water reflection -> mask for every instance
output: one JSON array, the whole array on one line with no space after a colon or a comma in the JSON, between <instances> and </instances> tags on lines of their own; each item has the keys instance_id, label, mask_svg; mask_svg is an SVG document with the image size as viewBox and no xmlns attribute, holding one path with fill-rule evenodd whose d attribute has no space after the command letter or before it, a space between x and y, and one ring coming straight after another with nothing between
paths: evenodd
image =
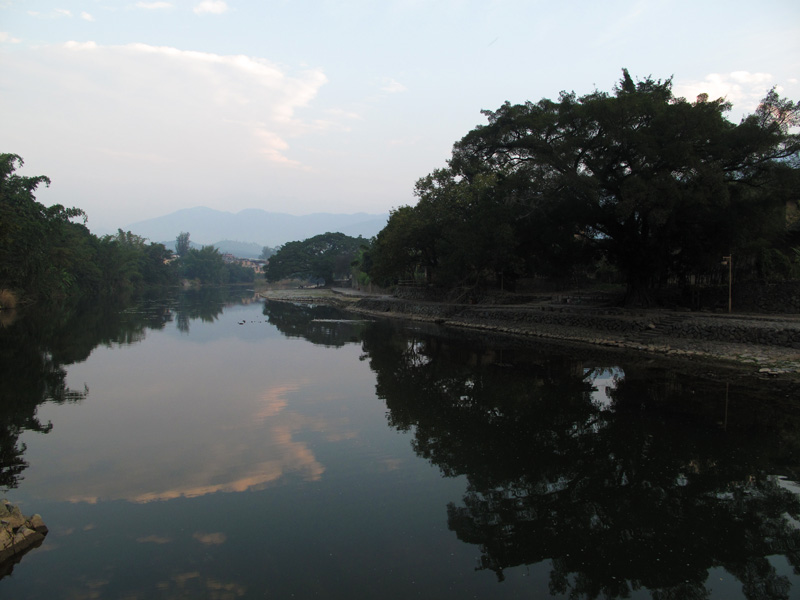
<instances>
[{"instance_id":1,"label":"water reflection","mask_svg":"<svg viewBox=\"0 0 800 600\"><path fill-rule=\"evenodd\" d=\"M366 572L392 578L386 596L411 596L407 581L426 581L430 597L547 595L620 598L641 593L659 600L714 597L712 577L734 575L747 598L789 598L800 566L798 479L800 472L800 411L792 385L761 387L744 378L691 372L678 365L585 351L571 353L554 345L525 350L495 339L475 340L434 328L349 320L330 308L273 303L245 308L252 297L209 291L150 298L122 312L101 307L69 317L18 321L1 331L3 408L18 400L21 411L2 413L3 470L13 479L25 469L20 430L49 430L48 416L56 428L26 451L35 466L22 489L34 503L51 501L49 510L71 529L53 532L40 554L52 587L102 597L205 596L257 595L267 589L284 598L297 591L335 596L383 581ZM98 344L112 347L86 359ZM52 403L79 401L80 405L60 408ZM479 555L477 573L471 573L473 555ZM253 316L262 311L274 328ZM220 494L267 489L261 494Z\"/></svg>"},{"instance_id":2,"label":"water reflection","mask_svg":"<svg viewBox=\"0 0 800 600\"><path fill-rule=\"evenodd\" d=\"M230 357L238 367L228 364L225 370L213 370L213 361L226 350L225 342L208 341L188 348L161 339L159 344L150 344L151 362L159 362L183 349L186 369L173 368L174 379L156 381L160 395L151 394L132 383L130 388L112 374L111 386L95 374L96 396L104 399L82 421L62 422L62 429L72 438L69 455L49 453L48 460L37 468L37 494L49 498L92 503L115 500L143 503L204 496L220 492L259 491L289 475L308 481L318 481L326 470L309 443L309 435L333 442L352 437L346 418L297 410L303 396L315 397L313 383L287 371L284 380L270 385L252 376L261 360L257 355ZM195 369L212 374L208 377L191 379Z\"/></svg>"},{"instance_id":3,"label":"water reflection","mask_svg":"<svg viewBox=\"0 0 800 600\"><path fill-rule=\"evenodd\" d=\"M182 333L189 333L191 322L197 320L203 323L212 323L217 320L226 306L254 303L260 301L252 290L243 290L239 288L219 287L203 287L194 289L188 289L176 295L173 304L168 308L170 320L174 314L177 327ZM161 297L157 297L156 306L160 304Z\"/></svg>"},{"instance_id":4,"label":"water reflection","mask_svg":"<svg viewBox=\"0 0 800 600\"><path fill-rule=\"evenodd\" d=\"M267 301L264 305L263 314L268 317L268 322L275 327L288 338L303 338L315 344L330 347L338 347L359 342L369 322L364 320L343 317L342 311L334 307L324 305L302 304L274 301Z\"/></svg>"},{"instance_id":5,"label":"water reflection","mask_svg":"<svg viewBox=\"0 0 800 600\"><path fill-rule=\"evenodd\" d=\"M85 361L97 346L127 346L144 341L147 330L161 330L174 319L186 332L192 319L213 320L228 305L254 296L252 292L219 288L177 293L153 292L130 303L127 309L117 300L78 304L58 310L39 311L30 309L17 314L15 319L5 319L0 326L0 489L11 489L17 487L28 464L24 458L26 447L18 441L24 430L47 434L53 427L52 423L41 423L37 417L39 407L46 403L76 403L85 399L89 391L88 385L70 388L66 383L66 366Z\"/></svg>"},{"instance_id":6,"label":"water reflection","mask_svg":"<svg viewBox=\"0 0 800 600\"><path fill-rule=\"evenodd\" d=\"M462 541L481 547L480 569L492 571L500 582L511 567L551 561L550 592L577 598L622 598L643 587L653 591L653 598L706 598L708 571L719 566L740 580L746 598L789 598L790 585L786 576L778 573L771 557L782 554L795 569L800 568L800 500L781 480L781 474L796 479L800 460L800 413L793 390L784 390L790 402L775 401L776 391L691 376L646 362L626 361L623 368L577 361L559 353L532 353L472 344L420 332L411 337L397 328L384 324L368 329L363 347L377 376L377 393L387 403L390 426L413 433L413 449L449 476L466 475L470 484L462 500L447 505L447 525Z\"/></svg>"}]
</instances>

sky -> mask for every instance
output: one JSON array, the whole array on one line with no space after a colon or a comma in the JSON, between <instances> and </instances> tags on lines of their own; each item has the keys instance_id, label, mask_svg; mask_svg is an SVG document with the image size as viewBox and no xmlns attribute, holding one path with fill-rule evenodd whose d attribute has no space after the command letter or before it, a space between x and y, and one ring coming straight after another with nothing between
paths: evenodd
<instances>
[{"instance_id":1,"label":"sky","mask_svg":"<svg viewBox=\"0 0 800 600\"><path fill-rule=\"evenodd\" d=\"M561 91L611 91L626 67L634 78L672 79L674 94L691 99L704 92L733 102L729 119L738 123L774 85L782 96L800 101L800 4L795 0L586 1L488 0L0 0L0 152L19 154L25 162L21 175L48 175L52 186L36 191L39 202L84 208L92 231L107 231L197 205L234 212L249 208L300 215L319 212L380 214L415 201L414 182L447 163L454 143L486 120L480 110L495 110L506 101L517 103L557 97Z\"/></svg>"}]
</instances>

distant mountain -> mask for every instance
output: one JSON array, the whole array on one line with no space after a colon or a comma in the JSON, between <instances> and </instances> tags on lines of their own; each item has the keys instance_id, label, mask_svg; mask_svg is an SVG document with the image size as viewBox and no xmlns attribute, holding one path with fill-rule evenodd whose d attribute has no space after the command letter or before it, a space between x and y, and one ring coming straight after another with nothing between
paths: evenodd
<instances>
[{"instance_id":1,"label":"distant mountain","mask_svg":"<svg viewBox=\"0 0 800 600\"><path fill-rule=\"evenodd\" d=\"M221 254L231 254L238 258L253 259L259 259L263 250L263 246L255 243L240 242L225 240L208 244L200 244L196 243L190 239L190 247L197 250L201 249L205 245L210 245L215 247ZM149 240L152 242L161 243L170 250L176 251L176 239L169 240Z\"/></svg>"},{"instance_id":2,"label":"distant mountain","mask_svg":"<svg viewBox=\"0 0 800 600\"><path fill-rule=\"evenodd\" d=\"M237 257L253 259L259 258L263 250L263 246L256 243L241 242L228 240L218 241L212 244L223 254L231 254Z\"/></svg>"},{"instance_id":3,"label":"distant mountain","mask_svg":"<svg viewBox=\"0 0 800 600\"><path fill-rule=\"evenodd\" d=\"M377 234L387 223L389 214L369 214L365 213L347 214L318 213L301 216L270 212L258 209L248 209L235 213L220 211L204 207L186 208L167 215L130 224L124 229L155 242L173 242L180 232L190 232L192 242L203 245L215 245L222 251L219 240L226 240L224 244L229 245L231 240L259 246L273 247L292 241L299 241L325 232L340 232L354 237L361 236L369 238Z\"/></svg>"}]
</instances>

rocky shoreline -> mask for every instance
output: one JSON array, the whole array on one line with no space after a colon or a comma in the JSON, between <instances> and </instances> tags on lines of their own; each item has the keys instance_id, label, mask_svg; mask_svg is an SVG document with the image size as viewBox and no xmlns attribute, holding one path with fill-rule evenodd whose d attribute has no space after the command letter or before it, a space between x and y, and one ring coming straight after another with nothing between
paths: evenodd
<instances>
[{"instance_id":1,"label":"rocky shoreline","mask_svg":"<svg viewBox=\"0 0 800 600\"><path fill-rule=\"evenodd\" d=\"M633 310L611 307L539 303L512 305L442 303L363 294L353 290L331 290L284 290L279 293L267 291L261 295L269 300L336 304L346 310L364 315L399 318L430 322L449 327L486 331L525 338L541 338L570 343L589 344L668 356L721 361L742 367L765 376L800 377L800 316L685 312L664 310Z\"/></svg>"},{"instance_id":2,"label":"rocky shoreline","mask_svg":"<svg viewBox=\"0 0 800 600\"><path fill-rule=\"evenodd\" d=\"M14 566L22 557L26 553L41 544L48 532L47 528L40 515L36 514L31 517L24 516L19 508L4 499L0 504L0 577L10 573Z\"/></svg>"}]
</instances>

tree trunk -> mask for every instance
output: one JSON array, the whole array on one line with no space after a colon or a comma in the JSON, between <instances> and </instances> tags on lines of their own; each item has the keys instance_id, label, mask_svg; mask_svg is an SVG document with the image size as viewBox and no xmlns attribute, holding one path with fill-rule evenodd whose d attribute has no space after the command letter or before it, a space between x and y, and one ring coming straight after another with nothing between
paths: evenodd
<instances>
[{"instance_id":1,"label":"tree trunk","mask_svg":"<svg viewBox=\"0 0 800 600\"><path fill-rule=\"evenodd\" d=\"M623 300L623 305L631 307L651 307L654 303L654 298L650 282L650 278L647 274L637 273L629 273L627 279L627 287L625 296Z\"/></svg>"}]
</instances>

